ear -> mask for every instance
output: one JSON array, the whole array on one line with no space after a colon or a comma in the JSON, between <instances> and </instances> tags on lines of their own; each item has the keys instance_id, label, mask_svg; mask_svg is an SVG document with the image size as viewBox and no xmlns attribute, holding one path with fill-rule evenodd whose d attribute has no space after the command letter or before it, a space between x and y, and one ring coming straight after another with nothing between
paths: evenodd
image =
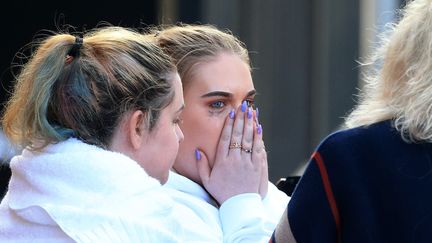
<instances>
[{"instance_id":1,"label":"ear","mask_svg":"<svg viewBox=\"0 0 432 243\"><path fill-rule=\"evenodd\" d=\"M129 122L128 131L130 139L132 145L135 150L140 148L144 140L145 139L143 139L147 132L146 129L145 120L146 116L142 111L138 110L132 113L130 117Z\"/></svg>"}]
</instances>

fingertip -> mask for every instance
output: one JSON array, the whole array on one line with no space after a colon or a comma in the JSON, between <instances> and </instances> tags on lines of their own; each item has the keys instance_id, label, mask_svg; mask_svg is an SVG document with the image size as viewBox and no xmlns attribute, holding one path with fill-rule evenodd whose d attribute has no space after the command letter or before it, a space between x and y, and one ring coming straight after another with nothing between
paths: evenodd
<instances>
[{"instance_id":1,"label":"fingertip","mask_svg":"<svg viewBox=\"0 0 432 243\"><path fill-rule=\"evenodd\" d=\"M197 149L195 149L195 157L197 161L201 160L201 152Z\"/></svg>"},{"instance_id":2,"label":"fingertip","mask_svg":"<svg viewBox=\"0 0 432 243\"><path fill-rule=\"evenodd\" d=\"M255 112L255 119L254 119L256 124L260 124L259 121L259 111L258 107L256 107Z\"/></svg>"},{"instance_id":3,"label":"fingertip","mask_svg":"<svg viewBox=\"0 0 432 243\"><path fill-rule=\"evenodd\" d=\"M253 109L251 108L249 108L247 113L247 117L249 120L252 119L253 115Z\"/></svg>"},{"instance_id":4,"label":"fingertip","mask_svg":"<svg viewBox=\"0 0 432 243\"><path fill-rule=\"evenodd\" d=\"M241 111L244 113L246 111L247 107L247 102L245 101L243 101L241 105Z\"/></svg>"},{"instance_id":5,"label":"fingertip","mask_svg":"<svg viewBox=\"0 0 432 243\"><path fill-rule=\"evenodd\" d=\"M262 126L263 125L259 124L257 126L257 132L260 136L262 133Z\"/></svg>"},{"instance_id":6,"label":"fingertip","mask_svg":"<svg viewBox=\"0 0 432 243\"><path fill-rule=\"evenodd\" d=\"M232 119L236 118L235 117L235 111L236 110L232 109L229 114L229 118Z\"/></svg>"},{"instance_id":7,"label":"fingertip","mask_svg":"<svg viewBox=\"0 0 432 243\"><path fill-rule=\"evenodd\" d=\"M208 164L208 160L206 159L205 154L203 158L199 149L197 149L195 150L195 154L197 161L197 163L198 173L202 183L204 186L207 185L209 180L211 171L210 168Z\"/></svg>"}]
</instances>

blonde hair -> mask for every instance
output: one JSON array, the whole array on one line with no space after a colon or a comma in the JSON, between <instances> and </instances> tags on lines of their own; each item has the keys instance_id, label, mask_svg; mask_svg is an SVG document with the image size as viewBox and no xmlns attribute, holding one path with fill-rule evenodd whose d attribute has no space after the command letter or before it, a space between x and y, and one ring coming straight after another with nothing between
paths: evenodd
<instances>
[{"instance_id":1,"label":"blonde hair","mask_svg":"<svg viewBox=\"0 0 432 243\"><path fill-rule=\"evenodd\" d=\"M173 58L180 76L185 88L189 83L189 76L195 64L202 62L208 62L222 53L237 54L250 68L250 60L249 55L244 43L237 38L228 30L220 30L212 25L197 25L181 24L174 26L164 26L159 29L155 29L152 34L154 35L157 42L164 51Z\"/></svg>"},{"instance_id":2,"label":"blonde hair","mask_svg":"<svg viewBox=\"0 0 432 243\"><path fill-rule=\"evenodd\" d=\"M400 132L405 140L413 142L425 141L432 142L432 17L432 2L428 0L416 0L408 3L401 12L402 19L396 24L390 26L390 34L382 40L382 45L367 65L369 69L365 74L366 84L360 95L359 103L347 118L345 123L346 127L353 127L370 124L389 119L393 120L395 126Z\"/></svg>"},{"instance_id":3,"label":"blonde hair","mask_svg":"<svg viewBox=\"0 0 432 243\"><path fill-rule=\"evenodd\" d=\"M107 26L94 29L85 33L82 44L76 42L75 36L64 33L58 33L42 41L27 63L22 68L17 78L14 92L6 107L2 122L5 134L15 143L24 147L28 146L34 149L41 149L49 143L55 143L71 137L77 137L85 142L106 148L109 144L111 137L121 118L126 112L134 110L141 110L147 114L148 130L154 126L161 110L171 102L174 96L171 84L171 76L176 70L168 56L151 40L131 29L112 26ZM70 53L74 48L76 53L71 59Z\"/></svg>"}]
</instances>

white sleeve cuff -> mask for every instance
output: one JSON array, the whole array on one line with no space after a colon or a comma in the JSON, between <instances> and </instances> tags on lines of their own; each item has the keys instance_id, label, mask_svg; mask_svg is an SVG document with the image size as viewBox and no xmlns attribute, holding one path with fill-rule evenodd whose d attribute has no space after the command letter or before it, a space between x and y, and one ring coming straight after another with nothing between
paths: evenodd
<instances>
[{"instance_id":1,"label":"white sleeve cuff","mask_svg":"<svg viewBox=\"0 0 432 243\"><path fill-rule=\"evenodd\" d=\"M268 231L265 226L268 222L263 204L260 195L256 193L246 193L244 194L237 195L225 201L220 207L219 212L221 222L224 235L225 242L231 242L257 236L266 237L272 233Z\"/></svg>"}]
</instances>

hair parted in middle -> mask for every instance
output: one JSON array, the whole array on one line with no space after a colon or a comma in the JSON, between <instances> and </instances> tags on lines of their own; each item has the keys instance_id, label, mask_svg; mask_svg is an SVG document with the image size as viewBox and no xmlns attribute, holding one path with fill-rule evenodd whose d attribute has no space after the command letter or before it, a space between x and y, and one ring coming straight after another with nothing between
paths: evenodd
<instances>
[{"instance_id":1,"label":"hair parted in middle","mask_svg":"<svg viewBox=\"0 0 432 243\"><path fill-rule=\"evenodd\" d=\"M23 67L17 78L14 92L7 105L3 119L3 127L5 132L11 140L22 146L29 146L35 149L42 149L47 144L61 141L71 137L76 137L87 143L103 147L107 147L115 129L123 115L127 112L141 109L146 115L147 122L146 127L150 130L155 126L161 110L172 102L174 95L171 82L176 72L175 66L167 55L152 40L132 29L112 26L105 26L85 32L81 41L71 34L63 33L55 34L42 41L27 63ZM42 145L35 145L35 141L42 142Z\"/></svg>"},{"instance_id":2,"label":"hair parted in middle","mask_svg":"<svg viewBox=\"0 0 432 243\"><path fill-rule=\"evenodd\" d=\"M177 24L179 25L163 26L159 29L154 29L151 34L162 49L173 58L183 83L183 87L187 87L190 73L194 65L200 62L206 62L212 60L222 53L229 53L238 55L250 68L250 60L248 51L243 43L228 30L223 31L213 25L185 24Z\"/></svg>"}]
</instances>

